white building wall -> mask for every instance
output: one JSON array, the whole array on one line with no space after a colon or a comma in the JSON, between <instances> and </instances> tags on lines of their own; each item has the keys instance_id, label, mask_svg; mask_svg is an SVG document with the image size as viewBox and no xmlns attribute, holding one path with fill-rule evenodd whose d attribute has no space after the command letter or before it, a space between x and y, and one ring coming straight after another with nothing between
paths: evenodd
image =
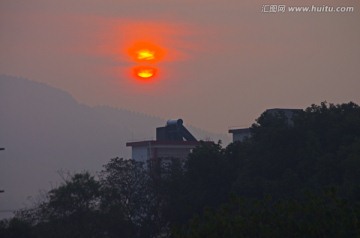
<instances>
[{"instance_id":1,"label":"white building wall","mask_svg":"<svg viewBox=\"0 0 360 238\"><path fill-rule=\"evenodd\" d=\"M146 146L143 146L139 147L133 147L132 150L132 159L134 159L136 161L142 162L146 162L149 158L149 154L148 147Z\"/></svg>"},{"instance_id":2,"label":"white building wall","mask_svg":"<svg viewBox=\"0 0 360 238\"><path fill-rule=\"evenodd\" d=\"M150 144L145 144L141 146L132 146L132 158L136 161L142 162L146 162L150 159L161 158L165 159L166 158L173 158L186 159L188 155L195 147L196 146L188 145L156 145L149 143Z\"/></svg>"},{"instance_id":3,"label":"white building wall","mask_svg":"<svg viewBox=\"0 0 360 238\"><path fill-rule=\"evenodd\" d=\"M186 159L188 155L191 151L191 148L158 148L157 151L157 157L160 158L169 158L169 157L182 159Z\"/></svg>"}]
</instances>

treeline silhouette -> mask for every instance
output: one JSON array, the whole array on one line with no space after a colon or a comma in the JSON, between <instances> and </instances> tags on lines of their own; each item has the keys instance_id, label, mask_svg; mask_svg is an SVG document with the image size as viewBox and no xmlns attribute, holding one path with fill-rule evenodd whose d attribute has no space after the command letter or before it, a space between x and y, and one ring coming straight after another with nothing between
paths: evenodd
<instances>
[{"instance_id":1,"label":"treeline silhouette","mask_svg":"<svg viewBox=\"0 0 360 238\"><path fill-rule=\"evenodd\" d=\"M173 237L177 238L264 237L360 237L360 107L353 102L337 105L324 103L313 105L295 115L290 123L284 114L262 114L251 127L252 136L244 141L233 143L224 148L220 143L203 143L193 151L185 162L176 159L156 161L146 165L135 161L118 158L111 159L98 174L93 175L88 172L75 174L66 179L62 185L49 191L40 201L29 208L18 211L13 219L0 221L0 237Z\"/></svg>"}]
</instances>

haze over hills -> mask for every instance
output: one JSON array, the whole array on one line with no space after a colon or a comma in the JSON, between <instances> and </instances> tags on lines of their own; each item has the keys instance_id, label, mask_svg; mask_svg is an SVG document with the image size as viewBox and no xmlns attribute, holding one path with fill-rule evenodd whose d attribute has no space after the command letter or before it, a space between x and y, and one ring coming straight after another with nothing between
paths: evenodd
<instances>
[{"instance_id":1,"label":"haze over hills","mask_svg":"<svg viewBox=\"0 0 360 238\"><path fill-rule=\"evenodd\" d=\"M5 151L0 151L0 189L4 189L5 193L0 194L0 219L9 215L5 210L17 209L24 206L28 196L36 197L41 190L47 190L57 185L61 180L58 171L66 171L73 172L87 170L94 172L100 171L103 165L108 162L110 158L119 157L130 158L130 149L125 147L126 142L136 140L153 139L155 135L155 128L165 124L166 120L122 109L117 109L105 106L90 107L79 103L68 93L47 85L16 77L0 75L0 147L6 147ZM216 141L220 139L226 144L230 141L227 135L212 134L192 127L187 126L192 133L199 139L212 139Z\"/></svg>"}]
</instances>

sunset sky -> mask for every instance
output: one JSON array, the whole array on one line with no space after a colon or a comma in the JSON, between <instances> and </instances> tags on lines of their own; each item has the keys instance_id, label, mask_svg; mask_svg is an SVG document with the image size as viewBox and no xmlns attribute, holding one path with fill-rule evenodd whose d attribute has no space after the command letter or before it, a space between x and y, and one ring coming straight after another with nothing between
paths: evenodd
<instances>
[{"instance_id":1,"label":"sunset sky","mask_svg":"<svg viewBox=\"0 0 360 238\"><path fill-rule=\"evenodd\" d=\"M107 105L165 118L183 118L186 123L209 131L225 133L231 127L248 127L266 108L304 108L313 103L318 104L323 101L338 103L353 101L360 104L360 1L317 1L299 0L274 2L288 6L354 6L354 12L333 13L325 12L282 12L270 13L262 12L262 6L275 3L271 1L207 0L63 0L59 1L39 0L0 0L0 74L22 77L68 91L78 102L90 105ZM139 45L156 54L155 60L136 60L136 53ZM143 81L135 75L138 66L153 69L154 76Z\"/></svg>"}]
</instances>

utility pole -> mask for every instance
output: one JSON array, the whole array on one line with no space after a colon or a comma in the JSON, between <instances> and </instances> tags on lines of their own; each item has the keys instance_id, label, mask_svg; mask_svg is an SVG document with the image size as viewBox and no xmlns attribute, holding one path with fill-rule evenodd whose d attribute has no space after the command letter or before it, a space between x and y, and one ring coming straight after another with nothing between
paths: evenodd
<instances>
[{"instance_id":1,"label":"utility pole","mask_svg":"<svg viewBox=\"0 0 360 238\"><path fill-rule=\"evenodd\" d=\"M0 148L0 152L1 151L5 150L5 148ZM0 190L0 193L4 193L4 190Z\"/></svg>"}]
</instances>

